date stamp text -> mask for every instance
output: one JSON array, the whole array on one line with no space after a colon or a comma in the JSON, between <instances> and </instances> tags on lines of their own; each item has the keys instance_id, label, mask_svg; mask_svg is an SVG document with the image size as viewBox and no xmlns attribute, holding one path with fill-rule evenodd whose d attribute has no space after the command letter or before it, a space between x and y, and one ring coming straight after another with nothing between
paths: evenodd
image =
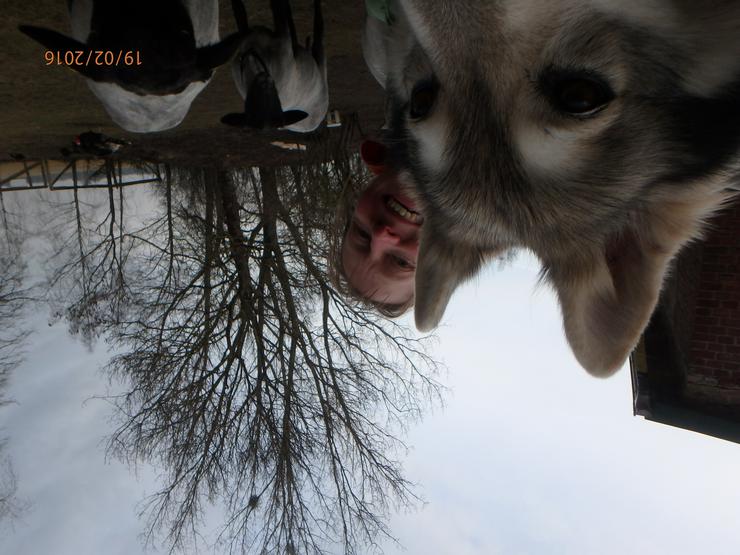
<instances>
[{"instance_id":1,"label":"date stamp text","mask_svg":"<svg viewBox=\"0 0 740 555\"><path fill-rule=\"evenodd\" d=\"M116 52L109 50L90 50L86 51L80 50L72 51L46 50L44 53L44 59L47 65L84 66L138 66L142 65L141 55L140 51L131 50L127 51L120 50Z\"/></svg>"}]
</instances>

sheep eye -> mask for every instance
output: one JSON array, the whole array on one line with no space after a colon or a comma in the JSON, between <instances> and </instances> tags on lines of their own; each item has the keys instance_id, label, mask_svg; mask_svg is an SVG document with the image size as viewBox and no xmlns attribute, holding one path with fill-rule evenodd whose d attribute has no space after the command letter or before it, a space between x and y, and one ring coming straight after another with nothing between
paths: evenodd
<instances>
[{"instance_id":1,"label":"sheep eye","mask_svg":"<svg viewBox=\"0 0 740 555\"><path fill-rule=\"evenodd\" d=\"M615 95L611 89L601 78L587 74L550 74L543 79L542 88L555 109L564 113L577 116L585 116L594 114L614 99Z\"/></svg>"},{"instance_id":2,"label":"sheep eye","mask_svg":"<svg viewBox=\"0 0 740 555\"><path fill-rule=\"evenodd\" d=\"M435 81L424 81L416 85L412 92L409 103L409 117L414 120L418 120L427 116L433 107L437 96L438 86Z\"/></svg>"}]
</instances>

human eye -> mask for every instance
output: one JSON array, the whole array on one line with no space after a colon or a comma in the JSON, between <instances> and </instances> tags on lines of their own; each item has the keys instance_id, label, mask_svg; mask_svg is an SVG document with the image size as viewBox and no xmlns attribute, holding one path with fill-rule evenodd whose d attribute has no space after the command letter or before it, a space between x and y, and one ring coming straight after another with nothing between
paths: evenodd
<instances>
[{"instance_id":1,"label":"human eye","mask_svg":"<svg viewBox=\"0 0 740 555\"><path fill-rule=\"evenodd\" d=\"M369 244L371 239L370 235L362 226L358 224L358 222L353 220L352 225L352 232L355 237L363 244Z\"/></svg>"},{"instance_id":2,"label":"human eye","mask_svg":"<svg viewBox=\"0 0 740 555\"><path fill-rule=\"evenodd\" d=\"M406 271L410 271L415 269L415 265L411 262L400 256L393 255L392 260L395 265L402 270Z\"/></svg>"}]
</instances>

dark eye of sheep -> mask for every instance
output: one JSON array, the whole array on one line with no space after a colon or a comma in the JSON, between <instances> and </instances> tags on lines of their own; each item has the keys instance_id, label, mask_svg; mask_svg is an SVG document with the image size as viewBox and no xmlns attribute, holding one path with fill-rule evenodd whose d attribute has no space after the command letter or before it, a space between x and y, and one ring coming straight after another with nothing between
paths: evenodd
<instances>
[{"instance_id":1,"label":"dark eye of sheep","mask_svg":"<svg viewBox=\"0 0 740 555\"><path fill-rule=\"evenodd\" d=\"M428 115L433 107L436 100L438 89L438 85L433 81L424 81L416 85L413 90L409 102L409 117L413 120L418 120L422 119Z\"/></svg>"},{"instance_id":2,"label":"dark eye of sheep","mask_svg":"<svg viewBox=\"0 0 740 555\"><path fill-rule=\"evenodd\" d=\"M598 76L587 73L555 72L551 71L543 77L540 84L541 88L555 109L562 113L581 117L596 114L604 107L615 98L615 94L605 81Z\"/></svg>"}]
</instances>

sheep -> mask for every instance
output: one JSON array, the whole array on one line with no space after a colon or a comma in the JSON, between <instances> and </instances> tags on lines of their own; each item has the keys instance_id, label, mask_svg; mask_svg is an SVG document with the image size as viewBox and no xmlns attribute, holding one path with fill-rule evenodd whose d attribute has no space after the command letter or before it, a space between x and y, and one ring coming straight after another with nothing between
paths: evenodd
<instances>
[{"instance_id":1,"label":"sheep","mask_svg":"<svg viewBox=\"0 0 740 555\"><path fill-rule=\"evenodd\" d=\"M227 62L238 48L242 38L237 32L219 42L218 23L218 0L68 0L72 31L71 37L46 28L24 25L19 26L20 31L63 57L68 52L82 52L82 56L74 56L80 62L69 66L87 78L87 83L115 123L125 130L140 133L163 131L177 126L183 121L194 99L207 85L215 68ZM101 52L130 53L142 63L125 64L95 65L95 54ZM93 63L84 63L91 52Z\"/></svg>"},{"instance_id":2,"label":"sheep","mask_svg":"<svg viewBox=\"0 0 740 555\"><path fill-rule=\"evenodd\" d=\"M285 0L271 0L274 31L260 26L249 27L246 10L241 0L231 0L237 25L244 38L238 54L232 63L232 74L237 88L244 101L244 113L229 113L220 120L229 125L259 129L281 128L297 132L306 133L315 130L325 118L329 102L326 64L323 41L324 31L320 0L314 0L314 21L313 44L307 39L305 47L299 45L289 2Z\"/></svg>"}]
</instances>

